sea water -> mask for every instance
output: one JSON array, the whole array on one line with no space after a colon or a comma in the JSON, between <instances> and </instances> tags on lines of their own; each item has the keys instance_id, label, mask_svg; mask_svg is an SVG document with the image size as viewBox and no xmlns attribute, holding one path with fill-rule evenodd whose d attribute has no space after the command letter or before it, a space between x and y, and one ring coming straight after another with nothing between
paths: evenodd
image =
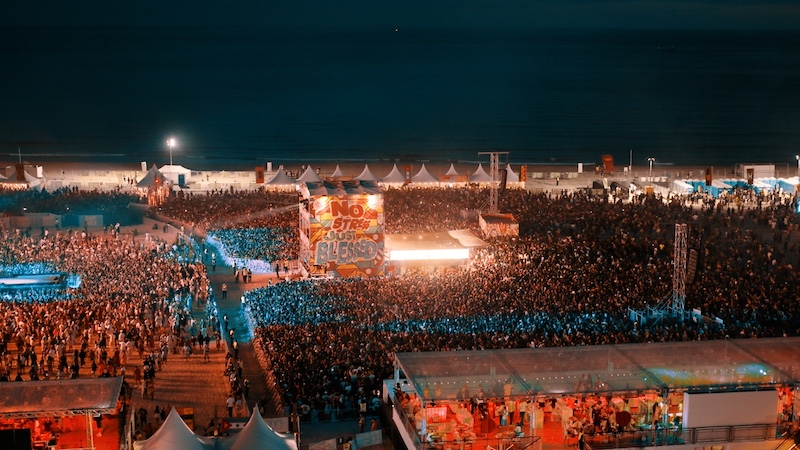
<instances>
[{"instance_id":1,"label":"sea water","mask_svg":"<svg viewBox=\"0 0 800 450\"><path fill-rule=\"evenodd\" d=\"M175 136L179 143L173 150L174 163L200 169L235 164L249 166L272 162L377 161L489 161L478 152L507 150L513 163L598 163L601 154L613 154L618 164L646 165L650 156L662 164L731 164L747 162L794 164L794 155L800 152L800 34L796 32L740 31L461 29L357 29L276 31L268 28L6 27L0 30L0 99L0 159L42 161L70 160L169 163L166 137Z\"/></svg>"}]
</instances>

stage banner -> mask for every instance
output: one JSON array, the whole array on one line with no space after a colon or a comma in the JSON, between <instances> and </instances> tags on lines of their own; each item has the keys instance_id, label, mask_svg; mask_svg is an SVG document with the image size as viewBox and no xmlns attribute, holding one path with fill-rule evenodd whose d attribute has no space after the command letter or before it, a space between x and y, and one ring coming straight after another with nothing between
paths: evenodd
<instances>
[{"instance_id":1,"label":"stage banner","mask_svg":"<svg viewBox=\"0 0 800 450\"><path fill-rule=\"evenodd\" d=\"M359 195L322 196L314 198L310 224L310 247L312 251L312 265L325 268L326 272L342 277L382 275L384 270L383 196L376 194Z\"/></svg>"}]
</instances>

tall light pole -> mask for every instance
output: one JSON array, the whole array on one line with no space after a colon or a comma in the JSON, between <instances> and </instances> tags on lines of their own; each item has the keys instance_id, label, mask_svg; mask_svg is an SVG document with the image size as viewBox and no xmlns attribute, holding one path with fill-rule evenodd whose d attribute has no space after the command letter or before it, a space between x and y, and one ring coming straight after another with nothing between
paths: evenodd
<instances>
[{"instance_id":1,"label":"tall light pole","mask_svg":"<svg viewBox=\"0 0 800 450\"><path fill-rule=\"evenodd\" d=\"M168 146L170 155L170 166L174 165L173 164L173 159L172 154L173 148L176 144L175 138L170 137L172 138L167 139L166 144Z\"/></svg>"},{"instance_id":2,"label":"tall light pole","mask_svg":"<svg viewBox=\"0 0 800 450\"><path fill-rule=\"evenodd\" d=\"M650 184L652 187L653 181L652 174L653 164L656 160L654 157L650 157L648 158L649 166L649 176Z\"/></svg>"},{"instance_id":3,"label":"tall light pole","mask_svg":"<svg viewBox=\"0 0 800 450\"><path fill-rule=\"evenodd\" d=\"M796 155L797 165L798 163L797 172L796 176L800 177L800 155Z\"/></svg>"}]
</instances>

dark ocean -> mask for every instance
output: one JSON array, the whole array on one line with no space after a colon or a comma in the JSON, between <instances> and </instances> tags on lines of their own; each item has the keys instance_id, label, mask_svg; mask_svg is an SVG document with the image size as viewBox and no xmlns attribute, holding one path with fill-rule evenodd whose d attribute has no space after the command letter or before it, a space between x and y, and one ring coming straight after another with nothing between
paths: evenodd
<instances>
[{"instance_id":1,"label":"dark ocean","mask_svg":"<svg viewBox=\"0 0 800 450\"><path fill-rule=\"evenodd\" d=\"M480 151L510 151L509 162L566 164L599 162L601 154L611 153L619 164L627 166L631 149L634 165L646 165L648 156L657 158L659 164L705 165L762 162L793 165L800 150L800 32L739 31L575 31L428 29L374 29L277 31L266 28L38 28L0 28L0 162L17 160L18 149L29 162L71 160L164 163L170 161L165 139L175 135L180 143L173 153L175 163L198 169L280 163L370 161L478 161Z\"/></svg>"}]
</instances>

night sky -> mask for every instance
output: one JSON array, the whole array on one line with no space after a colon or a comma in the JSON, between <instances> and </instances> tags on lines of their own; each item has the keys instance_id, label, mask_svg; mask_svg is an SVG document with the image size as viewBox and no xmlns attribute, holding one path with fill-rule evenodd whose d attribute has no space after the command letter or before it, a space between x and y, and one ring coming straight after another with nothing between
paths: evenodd
<instances>
[{"instance_id":1,"label":"night sky","mask_svg":"<svg viewBox=\"0 0 800 450\"><path fill-rule=\"evenodd\" d=\"M0 17L0 25L157 26L227 26L231 25L285 27L467 27L580 28L755 29L800 29L800 2L783 0L437 0L338 1L282 0L277 1L239 0L232 2L196 0L114 2L91 0L75 2L50 0L17 2L5 6Z\"/></svg>"}]
</instances>

